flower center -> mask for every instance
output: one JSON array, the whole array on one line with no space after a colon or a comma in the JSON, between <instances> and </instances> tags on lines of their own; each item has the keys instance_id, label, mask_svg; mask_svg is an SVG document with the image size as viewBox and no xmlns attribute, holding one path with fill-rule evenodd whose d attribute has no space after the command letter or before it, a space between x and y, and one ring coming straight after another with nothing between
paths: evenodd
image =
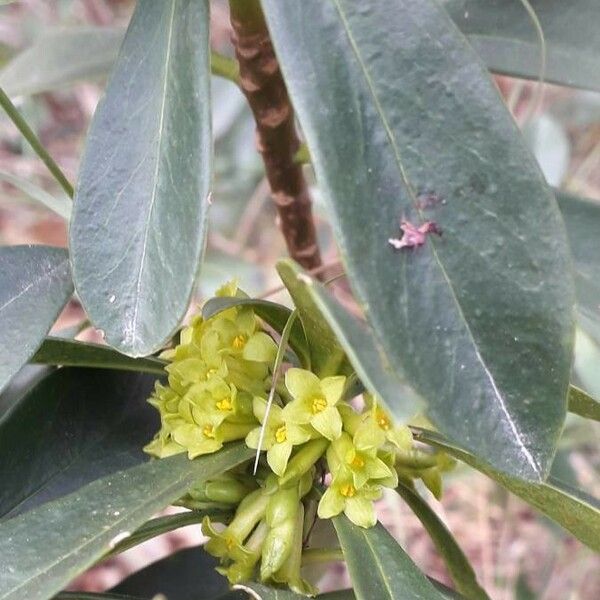
<instances>
[{"instance_id":1,"label":"flower center","mask_svg":"<svg viewBox=\"0 0 600 600\"><path fill-rule=\"evenodd\" d=\"M282 425L276 430L275 434L275 438L278 443L282 443L286 441L287 437L286 424Z\"/></svg>"},{"instance_id":2,"label":"flower center","mask_svg":"<svg viewBox=\"0 0 600 600\"><path fill-rule=\"evenodd\" d=\"M229 551L230 551L237 545L237 541L231 536L227 536L226 541L226 546Z\"/></svg>"},{"instance_id":3,"label":"flower center","mask_svg":"<svg viewBox=\"0 0 600 600\"><path fill-rule=\"evenodd\" d=\"M207 380L215 374L216 374L217 370L216 368L208 368L206 372L205 379Z\"/></svg>"},{"instance_id":4,"label":"flower center","mask_svg":"<svg viewBox=\"0 0 600 600\"><path fill-rule=\"evenodd\" d=\"M316 414L322 412L327 407L327 403L325 399L321 397L317 397L312 400L311 409L313 414Z\"/></svg>"},{"instance_id":5,"label":"flower center","mask_svg":"<svg viewBox=\"0 0 600 600\"><path fill-rule=\"evenodd\" d=\"M216 407L219 411L223 412L227 412L231 411L233 407L231 398L227 397L220 400L216 402Z\"/></svg>"},{"instance_id":6,"label":"flower center","mask_svg":"<svg viewBox=\"0 0 600 600\"><path fill-rule=\"evenodd\" d=\"M205 425L202 431L204 436L207 438L214 439L215 435L214 428L214 426L210 424L206 424L208 425Z\"/></svg>"},{"instance_id":7,"label":"flower center","mask_svg":"<svg viewBox=\"0 0 600 600\"><path fill-rule=\"evenodd\" d=\"M385 431L389 430L391 426L391 424L389 419L386 414L381 411L377 411L376 416L376 421L379 427Z\"/></svg>"},{"instance_id":8,"label":"flower center","mask_svg":"<svg viewBox=\"0 0 600 600\"><path fill-rule=\"evenodd\" d=\"M356 491L355 487L351 484L346 484L342 486L341 485L340 491L341 495L345 497L349 497L350 498L355 496L356 492Z\"/></svg>"},{"instance_id":9,"label":"flower center","mask_svg":"<svg viewBox=\"0 0 600 600\"><path fill-rule=\"evenodd\" d=\"M363 468L365 465L365 460L358 454L356 454L350 463L352 467L359 469Z\"/></svg>"},{"instance_id":10,"label":"flower center","mask_svg":"<svg viewBox=\"0 0 600 600\"><path fill-rule=\"evenodd\" d=\"M244 346L247 340L246 336L242 334L240 334L235 337L232 342L232 347L237 350L241 350Z\"/></svg>"}]
</instances>

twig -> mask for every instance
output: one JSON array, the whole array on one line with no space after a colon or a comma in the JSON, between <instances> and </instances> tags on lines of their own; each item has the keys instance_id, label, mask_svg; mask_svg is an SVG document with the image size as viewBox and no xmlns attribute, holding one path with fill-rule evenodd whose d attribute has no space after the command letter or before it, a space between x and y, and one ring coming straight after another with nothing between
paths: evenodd
<instances>
[{"instance_id":1,"label":"twig","mask_svg":"<svg viewBox=\"0 0 600 600\"><path fill-rule=\"evenodd\" d=\"M257 147L263 158L272 196L278 210L279 222L290 256L306 269L312 269L322 264L312 212L312 204L302 167L293 159L300 146L294 119L294 113L272 44L259 0L230 0L230 16L234 33L232 38L239 64L240 74L240 86L248 101L257 125Z\"/></svg>"}]
</instances>

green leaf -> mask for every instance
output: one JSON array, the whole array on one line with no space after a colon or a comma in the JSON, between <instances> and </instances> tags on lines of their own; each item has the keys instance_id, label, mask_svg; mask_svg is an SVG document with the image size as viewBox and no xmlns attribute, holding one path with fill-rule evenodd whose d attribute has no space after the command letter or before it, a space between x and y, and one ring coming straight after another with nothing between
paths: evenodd
<instances>
[{"instance_id":1,"label":"green leaf","mask_svg":"<svg viewBox=\"0 0 600 600\"><path fill-rule=\"evenodd\" d=\"M575 265L575 279L577 291L578 308L580 325L598 341L600 328L600 237L598 233L600 229L600 204L593 200L579 197L557 191L556 195L566 227L570 246Z\"/></svg>"},{"instance_id":2,"label":"green leaf","mask_svg":"<svg viewBox=\"0 0 600 600\"><path fill-rule=\"evenodd\" d=\"M156 413L146 402L153 388L154 378L150 376L102 370L64 368L53 372L28 391L0 420L0 455L7 459L0 461L0 517L10 518L43 503L65 495L94 480L147 460L142 450L143 445L149 441L159 425Z\"/></svg>"},{"instance_id":3,"label":"green leaf","mask_svg":"<svg viewBox=\"0 0 600 600\"><path fill-rule=\"evenodd\" d=\"M135 530L151 516L181 496L194 484L231 468L252 457L252 451L240 444L233 444L217 453L190 461L184 454L145 463L91 483L68 496L42 506L0 524L0 553L3 558L3 568L0 572L0 600L45 600L90 566L120 540L124 533Z\"/></svg>"},{"instance_id":4,"label":"green leaf","mask_svg":"<svg viewBox=\"0 0 600 600\"><path fill-rule=\"evenodd\" d=\"M305 600L306 596L296 593L286 589L273 588L254 582L248 582L243 584L239 584L233 587L239 590L243 590L247 592L247 597L256 600ZM354 600L355 596L352 590L347 589L316 595L317 600Z\"/></svg>"},{"instance_id":5,"label":"green leaf","mask_svg":"<svg viewBox=\"0 0 600 600\"><path fill-rule=\"evenodd\" d=\"M198 546L179 551L144 568L129 576L119 584L110 590L111 592L149 598L154 598L157 594L162 594L167 598L174 600L187 600L214 599L228 591L229 587L226 579L215 571L218 561ZM240 593L240 598L245 597Z\"/></svg>"},{"instance_id":6,"label":"green leaf","mask_svg":"<svg viewBox=\"0 0 600 600\"><path fill-rule=\"evenodd\" d=\"M43 246L14 246L0 248L0 391L4 388L12 377L29 359L37 349L73 292L67 252L62 249Z\"/></svg>"},{"instance_id":7,"label":"green leaf","mask_svg":"<svg viewBox=\"0 0 600 600\"><path fill-rule=\"evenodd\" d=\"M154 357L139 358L135 359L119 353L107 346L67 339L47 337L31 359L32 363L84 367L93 367L151 373L158 375L165 375L164 367L167 363Z\"/></svg>"},{"instance_id":8,"label":"green leaf","mask_svg":"<svg viewBox=\"0 0 600 600\"><path fill-rule=\"evenodd\" d=\"M551 476L545 483L529 482L504 474L489 467L480 460L461 448L449 442L437 433L420 429L415 435L416 439L441 449L490 477L569 531L582 542L596 551L600 551L600 501L567 485Z\"/></svg>"},{"instance_id":9,"label":"green leaf","mask_svg":"<svg viewBox=\"0 0 600 600\"><path fill-rule=\"evenodd\" d=\"M351 285L392 367L402 373L428 403L428 414L439 429L500 470L537 481L546 476L564 420L573 341L573 295L566 238L556 202L489 77L445 12L433 0L399 0L392 11L387 3L362 4L345 0L291 2L263 1L274 45L310 151ZM387 240L400 237L399 221L403 218L417 226L432 220L444 230L442 238L430 232L422 246L395 250Z\"/></svg>"},{"instance_id":10,"label":"green leaf","mask_svg":"<svg viewBox=\"0 0 600 600\"><path fill-rule=\"evenodd\" d=\"M55 600L150 600L148 599L142 599L138 597L126 596L119 594L104 593L84 592L61 592L52 599Z\"/></svg>"},{"instance_id":11,"label":"green leaf","mask_svg":"<svg viewBox=\"0 0 600 600\"><path fill-rule=\"evenodd\" d=\"M71 199L67 196L56 197L50 194L43 189L27 180L0 170L0 181L4 181L19 189L23 193L34 201L44 206L52 211L56 214L68 221L70 219L72 206Z\"/></svg>"},{"instance_id":12,"label":"green leaf","mask_svg":"<svg viewBox=\"0 0 600 600\"><path fill-rule=\"evenodd\" d=\"M75 285L91 321L104 332L108 343L129 356L149 355L167 341L183 318L191 296L203 247L210 180L211 146L208 5L206 0L166 0L162 2L139 0L102 102L97 110L89 133L76 193L70 236Z\"/></svg>"},{"instance_id":13,"label":"green leaf","mask_svg":"<svg viewBox=\"0 0 600 600\"><path fill-rule=\"evenodd\" d=\"M396 489L403 499L420 520L427 531L444 561L454 584L459 592L466 598L470 600L489 600L489 597L485 591L478 583L472 567L454 537L437 515L417 492L401 482Z\"/></svg>"},{"instance_id":14,"label":"green leaf","mask_svg":"<svg viewBox=\"0 0 600 600\"><path fill-rule=\"evenodd\" d=\"M352 524L344 515L333 519L334 524L348 568L357 600L396 600L400 597L404 600L434 600L444 598L430 582L382 525L378 523L375 527L365 529Z\"/></svg>"},{"instance_id":15,"label":"green leaf","mask_svg":"<svg viewBox=\"0 0 600 600\"><path fill-rule=\"evenodd\" d=\"M259 317L281 335L292 312L289 308L282 305L264 300L239 297L217 297L207 300L202 309L203 318L208 319L222 311L234 306L250 306ZM289 345L296 354L303 368L310 368L310 356L305 333L301 321L295 320L292 326L289 341Z\"/></svg>"},{"instance_id":16,"label":"green leaf","mask_svg":"<svg viewBox=\"0 0 600 600\"><path fill-rule=\"evenodd\" d=\"M110 556L121 553L148 540L168 532L184 527L195 524L200 524L205 516L209 516L212 522L226 522L230 517L230 513L191 510L180 513L155 518L145 523L132 534L121 542L117 543L106 556Z\"/></svg>"},{"instance_id":17,"label":"green leaf","mask_svg":"<svg viewBox=\"0 0 600 600\"><path fill-rule=\"evenodd\" d=\"M314 373L321 377L337 374L344 371L343 365L345 357L344 352L338 341L334 332L320 312L311 296L306 290L306 282L312 279L302 280L307 275L301 274L294 262L290 260L282 260L277 263L277 270L291 297L298 312L305 331L311 356L311 367Z\"/></svg>"},{"instance_id":18,"label":"green leaf","mask_svg":"<svg viewBox=\"0 0 600 600\"><path fill-rule=\"evenodd\" d=\"M572 385L570 387L568 401L569 411L585 418L600 421L600 402L590 396L584 390Z\"/></svg>"},{"instance_id":19,"label":"green leaf","mask_svg":"<svg viewBox=\"0 0 600 600\"><path fill-rule=\"evenodd\" d=\"M290 261L285 264L295 276L298 287L306 297L311 298L314 305L321 313L323 318L330 326L363 384L373 393L381 398L399 422L405 422L419 411L422 402L408 384L393 370L379 344L370 326L354 317L329 294L323 285L312 279L296 264Z\"/></svg>"},{"instance_id":20,"label":"green leaf","mask_svg":"<svg viewBox=\"0 0 600 600\"><path fill-rule=\"evenodd\" d=\"M0 86L11 96L29 95L62 88L79 80L101 77L106 75L115 61L125 31L121 28L99 27L81 27L65 28L50 30L34 41L33 45L15 57L0 73Z\"/></svg>"},{"instance_id":21,"label":"green leaf","mask_svg":"<svg viewBox=\"0 0 600 600\"><path fill-rule=\"evenodd\" d=\"M540 49L535 27L521 1L505 2L501 0L445 0L444 6L462 32L468 36L469 41L492 71L527 78L538 78L540 67ZM530 0L531 6L535 12L544 33L547 59L546 78L550 82L600 91L600 74L598 68L600 57L600 37L597 25L600 20L600 4L595 0L572 0L567 3L560 0Z\"/></svg>"}]
</instances>

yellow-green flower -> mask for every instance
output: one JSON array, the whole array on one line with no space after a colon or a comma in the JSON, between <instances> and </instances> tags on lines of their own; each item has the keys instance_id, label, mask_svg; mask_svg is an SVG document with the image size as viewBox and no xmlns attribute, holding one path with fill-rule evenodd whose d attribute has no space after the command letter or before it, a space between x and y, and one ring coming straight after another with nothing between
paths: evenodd
<instances>
[{"instance_id":1,"label":"yellow-green flower","mask_svg":"<svg viewBox=\"0 0 600 600\"><path fill-rule=\"evenodd\" d=\"M333 441L327 451L327 460L330 471L334 477L340 469L346 469L351 470L354 488L360 488L366 484L369 480L379 480L392 477L392 470L378 457L377 448L360 449L355 446L351 438L347 433L343 432L339 438Z\"/></svg>"},{"instance_id":2,"label":"yellow-green flower","mask_svg":"<svg viewBox=\"0 0 600 600\"><path fill-rule=\"evenodd\" d=\"M360 448L379 448L387 441L391 443L401 450L410 450L413 442L412 434L410 430L407 426L396 426L391 416L372 399L369 394L364 395L368 408L364 414L361 423L353 434L354 444Z\"/></svg>"},{"instance_id":3,"label":"yellow-green flower","mask_svg":"<svg viewBox=\"0 0 600 600\"><path fill-rule=\"evenodd\" d=\"M380 486L365 485L360 488L355 487L352 472L348 469L340 469L333 479L330 485L320 500L318 508L318 516L323 519L334 517L343 512L355 525L365 528L373 527L377 521L373 501L380 498L382 493Z\"/></svg>"},{"instance_id":4,"label":"yellow-green flower","mask_svg":"<svg viewBox=\"0 0 600 600\"><path fill-rule=\"evenodd\" d=\"M261 450L266 450L268 464L275 474L282 476L286 469L293 447L305 443L313 436L308 427L285 421L283 417L284 412L281 407L273 403L270 410L262 441ZM253 403L254 414L260 423L264 423L267 402L263 398L255 397ZM251 448L258 449L262 427L257 427L250 432L246 438L246 444Z\"/></svg>"},{"instance_id":5,"label":"yellow-green flower","mask_svg":"<svg viewBox=\"0 0 600 600\"><path fill-rule=\"evenodd\" d=\"M327 439L333 440L339 437L342 431L342 420L336 404L341 400L344 391L346 379L344 376L336 376L320 379L310 371L297 368L290 368L285 374L285 385L294 400L283 409L283 417L286 422L312 426L317 431Z\"/></svg>"}]
</instances>

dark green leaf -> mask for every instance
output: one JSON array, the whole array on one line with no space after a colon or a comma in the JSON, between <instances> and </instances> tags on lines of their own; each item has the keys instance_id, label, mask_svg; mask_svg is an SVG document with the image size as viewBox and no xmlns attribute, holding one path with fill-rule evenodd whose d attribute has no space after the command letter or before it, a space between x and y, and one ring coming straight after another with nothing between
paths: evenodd
<instances>
[{"instance_id":1,"label":"dark green leaf","mask_svg":"<svg viewBox=\"0 0 600 600\"><path fill-rule=\"evenodd\" d=\"M375 527L366 529L353 525L344 515L334 518L334 524L344 555L353 585L357 600L396 600L400 597L404 600L434 600L444 598L430 582L382 525L378 523Z\"/></svg>"},{"instance_id":2,"label":"dark green leaf","mask_svg":"<svg viewBox=\"0 0 600 600\"><path fill-rule=\"evenodd\" d=\"M230 518L231 514L218 511L198 511L194 510L155 518L145 523L130 536L120 542L109 552L107 556L119 554L148 540L168 532L184 527L195 524L200 524L206 515L210 516L212 522L225 522Z\"/></svg>"},{"instance_id":3,"label":"dark green leaf","mask_svg":"<svg viewBox=\"0 0 600 600\"><path fill-rule=\"evenodd\" d=\"M490 477L569 531L582 542L596 551L600 551L600 502L581 491L577 490L550 476L545 483L527 482L499 472L487 466L480 460L459 447L450 443L437 433L421 430L416 435L416 439L432 445L445 451L452 456L466 463Z\"/></svg>"},{"instance_id":4,"label":"dark green leaf","mask_svg":"<svg viewBox=\"0 0 600 600\"><path fill-rule=\"evenodd\" d=\"M69 85L81 79L101 77L106 75L115 61L124 33L124 29L105 27L78 27L76 28L63 28L47 32L34 42L34 44L18 55L0 72L0 86L11 96L34 94L49 91Z\"/></svg>"},{"instance_id":5,"label":"dark green leaf","mask_svg":"<svg viewBox=\"0 0 600 600\"><path fill-rule=\"evenodd\" d=\"M574 386L570 386L569 395L569 411L585 418L600 421L600 403L581 389Z\"/></svg>"},{"instance_id":6,"label":"dark green leaf","mask_svg":"<svg viewBox=\"0 0 600 600\"><path fill-rule=\"evenodd\" d=\"M10 379L29 359L40 345L73 291L67 252L63 249L44 246L14 246L0 248L0 391L6 386Z\"/></svg>"},{"instance_id":7,"label":"dark green leaf","mask_svg":"<svg viewBox=\"0 0 600 600\"><path fill-rule=\"evenodd\" d=\"M371 392L380 396L399 422L404 422L417 413L421 405L421 401L407 383L392 369L371 328L368 324L360 321L349 313L328 293L323 285L313 280L291 261L286 264L295 275L298 286L306 296L310 297L337 337L362 382Z\"/></svg>"},{"instance_id":8,"label":"dark green leaf","mask_svg":"<svg viewBox=\"0 0 600 600\"><path fill-rule=\"evenodd\" d=\"M147 355L159 348L172 334L183 317L191 296L203 247L210 180L211 144L208 0L166 0L162 2L139 0L103 100L97 110L91 127L81 168L70 231L73 271L77 290L92 322L103 331L109 344L131 356Z\"/></svg>"},{"instance_id":9,"label":"dark green leaf","mask_svg":"<svg viewBox=\"0 0 600 600\"><path fill-rule=\"evenodd\" d=\"M183 495L192 485L231 468L252 457L253 452L240 443L227 447L218 453L191 460L184 454L145 463L117 473L87 485L71 495L36 508L31 511L0 524L0 554L4 563L0 574L0 600L46 600L107 552L128 532L134 531L152 515Z\"/></svg>"},{"instance_id":10,"label":"dark green leaf","mask_svg":"<svg viewBox=\"0 0 600 600\"><path fill-rule=\"evenodd\" d=\"M29 198L52 211L66 220L70 219L72 204L71 200L67 195L56 197L50 194L38 186L25 179L0 170L0 181L5 181L18 189L22 192Z\"/></svg>"},{"instance_id":11,"label":"dark green leaf","mask_svg":"<svg viewBox=\"0 0 600 600\"><path fill-rule=\"evenodd\" d=\"M556 195L567 230L572 255L574 260L577 292L578 310L580 317L580 323L585 329L589 330L588 324L600 326L600 237L598 233L600 229L600 204L592 200L558 192ZM594 338L598 339L597 331L588 331Z\"/></svg>"},{"instance_id":12,"label":"dark green leaf","mask_svg":"<svg viewBox=\"0 0 600 600\"><path fill-rule=\"evenodd\" d=\"M165 362L157 358L151 357L135 359L119 353L109 347L75 340L47 337L31 360L32 363L84 367L94 367L151 373L158 375L164 375Z\"/></svg>"},{"instance_id":13,"label":"dark green leaf","mask_svg":"<svg viewBox=\"0 0 600 600\"><path fill-rule=\"evenodd\" d=\"M150 600L148 599L142 599L138 597L126 596L119 594L84 592L62 592L55 596L53 600Z\"/></svg>"},{"instance_id":14,"label":"dark green leaf","mask_svg":"<svg viewBox=\"0 0 600 600\"><path fill-rule=\"evenodd\" d=\"M0 464L0 517L10 518L43 503L65 495L96 479L137 464L147 459L141 449L152 437L159 425L156 411L145 402L153 387L154 377L112 371L64 368L52 373L24 395L20 400L0 421L0 456L4 457Z\"/></svg>"},{"instance_id":15,"label":"dark green leaf","mask_svg":"<svg viewBox=\"0 0 600 600\"><path fill-rule=\"evenodd\" d=\"M392 367L405 375L428 404L428 414L438 428L502 471L537 481L546 475L564 420L572 350L574 301L565 231L552 194L488 76L443 9L431 0L405 0L364 4L346 0L291 2L263 1L276 51L304 132L353 289ZM404 218L417 227L431 220L443 229L443 238L430 232L422 246L395 250L387 239L400 237L399 220Z\"/></svg>"},{"instance_id":16,"label":"dark green leaf","mask_svg":"<svg viewBox=\"0 0 600 600\"><path fill-rule=\"evenodd\" d=\"M4 415L27 391L31 389L40 381L51 373L53 368L27 364L20 369L7 386L0 394L0 421Z\"/></svg>"},{"instance_id":17,"label":"dark green leaf","mask_svg":"<svg viewBox=\"0 0 600 600\"><path fill-rule=\"evenodd\" d=\"M255 582L249 582L235 586L238 589L247 591L247 597L256 600L304 600L306 596L293 592L287 589L272 588ZM352 590L341 590L317 595L317 600L354 600L355 596Z\"/></svg>"},{"instance_id":18,"label":"dark green leaf","mask_svg":"<svg viewBox=\"0 0 600 600\"><path fill-rule=\"evenodd\" d=\"M540 70L540 47L535 27L522 2L501 0L445 0L443 4L457 25L468 37L470 42L491 70L519 77L538 78ZM600 33L596 24L600 21L600 4L595 0L570 0L567 4L562 0L529 0L544 32L547 60L546 79L559 84L600 90L600 73L598 67L600 59Z\"/></svg>"},{"instance_id":19,"label":"dark green leaf","mask_svg":"<svg viewBox=\"0 0 600 600\"><path fill-rule=\"evenodd\" d=\"M306 281L312 280L302 280L305 275L298 275L299 271L293 262L284 260L277 263L277 270L291 297L298 312L306 334L311 358L311 369L320 377L328 376L344 371L343 364L345 357L344 352L338 341L334 332L320 312L311 296L306 290Z\"/></svg>"},{"instance_id":20,"label":"dark green leaf","mask_svg":"<svg viewBox=\"0 0 600 600\"><path fill-rule=\"evenodd\" d=\"M194 547L179 551L144 568L128 577L112 589L111 592L149 598L153 598L158 594L162 594L171 600L190 600L213 599L222 594L226 593L229 587L226 579L215 571L218 561L207 553L200 547ZM240 598L245 597L239 593Z\"/></svg>"},{"instance_id":21,"label":"dark green leaf","mask_svg":"<svg viewBox=\"0 0 600 600\"><path fill-rule=\"evenodd\" d=\"M466 598L470 600L489 600L488 596L478 583L474 572L467 558L451 533L437 515L418 493L400 482L397 491L422 523L430 536L447 567L451 577L458 591Z\"/></svg>"},{"instance_id":22,"label":"dark green leaf","mask_svg":"<svg viewBox=\"0 0 600 600\"><path fill-rule=\"evenodd\" d=\"M203 317L207 319L232 306L251 306L257 315L276 331L281 334L291 314L291 310L282 305L264 300L239 297L216 297L207 301L202 308ZM307 342L302 323L297 320L293 324L289 340L289 344L297 356L303 367L310 368L310 357Z\"/></svg>"}]
</instances>

